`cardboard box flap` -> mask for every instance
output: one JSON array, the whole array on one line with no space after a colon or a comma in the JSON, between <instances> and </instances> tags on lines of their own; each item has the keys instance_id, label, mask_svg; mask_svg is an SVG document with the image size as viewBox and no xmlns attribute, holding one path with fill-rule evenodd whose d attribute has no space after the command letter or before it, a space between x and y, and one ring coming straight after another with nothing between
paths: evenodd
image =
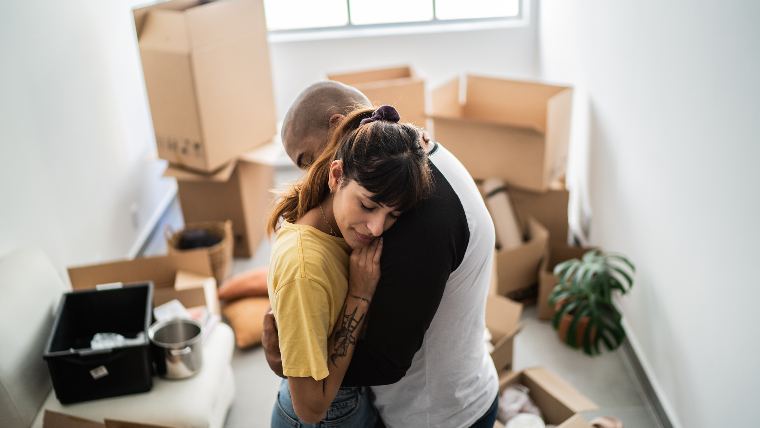
<instances>
[{"instance_id":1,"label":"cardboard box flap","mask_svg":"<svg viewBox=\"0 0 760 428\"><path fill-rule=\"evenodd\" d=\"M559 428L594 428L584 417L579 414L576 414L569 419L562 423Z\"/></svg>"},{"instance_id":2,"label":"cardboard box flap","mask_svg":"<svg viewBox=\"0 0 760 428\"><path fill-rule=\"evenodd\" d=\"M210 174L206 174L198 173L181 168L170 166L169 165L163 175L167 177L172 177L180 181L188 181L199 182L203 181L218 182L228 182L234 172L238 162L234 161L228 163L214 173Z\"/></svg>"},{"instance_id":3,"label":"cardboard box flap","mask_svg":"<svg viewBox=\"0 0 760 428\"><path fill-rule=\"evenodd\" d=\"M143 24L141 35L139 40L141 49L149 49L162 50L172 52L188 52L190 49L190 40L187 36L187 29L186 22L183 15L174 11L168 10L157 10L149 13Z\"/></svg>"},{"instance_id":4,"label":"cardboard box flap","mask_svg":"<svg viewBox=\"0 0 760 428\"><path fill-rule=\"evenodd\" d=\"M48 410L44 411L42 427L45 428L105 428L104 424L90 420L74 416Z\"/></svg>"},{"instance_id":5,"label":"cardboard box flap","mask_svg":"<svg viewBox=\"0 0 760 428\"><path fill-rule=\"evenodd\" d=\"M183 270L204 276L213 276L209 259L206 250L201 249L168 256L147 257L86 266L69 268L68 272L73 290L92 289L100 284L120 282L129 283L149 280L154 282L154 295L160 295L159 289L166 288L173 290L177 271Z\"/></svg>"},{"instance_id":6,"label":"cardboard box flap","mask_svg":"<svg viewBox=\"0 0 760 428\"><path fill-rule=\"evenodd\" d=\"M213 277L205 276L182 270L179 270L176 275L174 287L175 291L179 293L189 290L197 290L199 289L203 291L203 301L199 304L193 301L194 305L190 306L184 303L185 307L189 307L206 305L211 313L217 314L221 314L216 281Z\"/></svg>"},{"instance_id":7,"label":"cardboard box flap","mask_svg":"<svg viewBox=\"0 0 760 428\"><path fill-rule=\"evenodd\" d=\"M344 83L349 85L353 85L374 82L410 78L414 78L415 76L410 66L404 66L392 67L377 69L356 71L354 72L328 73L328 79Z\"/></svg>"},{"instance_id":8,"label":"cardboard box flap","mask_svg":"<svg viewBox=\"0 0 760 428\"><path fill-rule=\"evenodd\" d=\"M579 392L572 386L548 370L543 368L538 367L524 370L523 372L526 385L531 391L531 394L539 406L546 415L549 422L556 422L567 419L574 414L583 411L593 410L597 409L596 404Z\"/></svg>"},{"instance_id":9,"label":"cardboard box flap","mask_svg":"<svg viewBox=\"0 0 760 428\"><path fill-rule=\"evenodd\" d=\"M517 333L520 327L520 321L523 305L499 295L492 295L487 297L486 308L486 324L494 340L497 341L504 337L507 337Z\"/></svg>"},{"instance_id":10,"label":"cardboard box flap","mask_svg":"<svg viewBox=\"0 0 760 428\"><path fill-rule=\"evenodd\" d=\"M141 423L124 421L108 419L105 419L105 428L171 428L166 426Z\"/></svg>"},{"instance_id":11,"label":"cardboard box flap","mask_svg":"<svg viewBox=\"0 0 760 428\"><path fill-rule=\"evenodd\" d=\"M569 87L545 84L544 83L513 80L472 75L467 75L466 80L466 87L464 103L464 117L496 122L502 124L533 129L544 134L547 128L547 110L551 98L563 91L572 91Z\"/></svg>"},{"instance_id":12,"label":"cardboard box flap","mask_svg":"<svg viewBox=\"0 0 760 428\"><path fill-rule=\"evenodd\" d=\"M248 21L249 16L263 16L263 11L252 10L257 7L259 2L232 0L211 2L196 0L173 0L160 5L137 9L133 13L139 41L142 48L148 47L173 51L180 50L188 51L193 48L218 44L256 30L257 26Z\"/></svg>"},{"instance_id":13,"label":"cardboard box flap","mask_svg":"<svg viewBox=\"0 0 760 428\"><path fill-rule=\"evenodd\" d=\"M455 78L433 89L431 93L432 104L430 117L449 118L461 118L463 114L462 110L462 106L460 102L460 78Z\"/></svg>"},{"instance_id":14,"label":"cardboard box flap","mask_svg":"<svg viewBox=\"0 0 760 428\"><path fill-rule=\"evenodd\" d=\"M146 21L148 16L151 11L160 10L184 10L197 4L199 0L174 0L157 4L136 9L133 10L134 23L138 39L140 38Z\"/></svg>"},{"instance_id":15,"label":"cardboard box flap","mask_svg":"<svg viewBox=\"0 0 760 428\"><path fill-rule=\"evenodd\" d=\"M243 35L257 33L257 37L266 38L265 23L263 5L263 1L237 0L226 0L222 1L200 1L198 5L185 10L189 36L193 47L209 46L233 40ZM256 21L251 22L251 17L257 17Z\"/></svg>"}]
</instances>

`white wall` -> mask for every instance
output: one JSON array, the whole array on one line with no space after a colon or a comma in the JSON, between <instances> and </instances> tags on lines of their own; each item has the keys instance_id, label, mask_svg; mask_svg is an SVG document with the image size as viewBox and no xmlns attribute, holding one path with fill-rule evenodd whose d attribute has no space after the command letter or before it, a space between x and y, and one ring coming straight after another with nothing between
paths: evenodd
<instances>
[{"instance_id":1,"label":"white wall","mask_svg":"<svg viewBox=\"0 0 760 428\"><path fill-rule=\"evenodd\" d=\"M752 426L756 418L755 404L760 383L757 303L760 298L756 268L760 235L760 177L758 136L760 132L760 3L755 1L697 2L689 0L621 2L594 0L543 0L540 9L540 60L543 76L551 80L575 82L589 106L577 126L590 157L575 156L589 165L587 176L576 171L575 183L587 183L591 215L590 242L628 255L639 266L634 291L622 301L630 337L676 427L700 428Z\"/></svg>"},{"instance_id":2,"label":"white wall","mask_svg":"<svg viewBox=\"0 0 760 428\"><path fill-rule=\"evenodd\" d=\"M530 23L536 17L527 10L526 25L503 28L393 35L377 35L364 37L319 39L304 41L280 41L275 37L270 37L270 43L276 102L279 117L283 116L291 103L303 88L313 82L324 79L327 73L332 72L359 70L376 67L410 64L426 81L428 89L461 73L468 72L518 77L535 77L537 56L535 26Z\"/></svg>"},{"instance_id":3,"label":"white wall","mask_svg":"<svg viewBox=\"0 0 760 428\"><path fill-rule=\"evenodd\" d=\"M0 3L0 119L0 255L20 246L42 247L62 273L66 265L125 257L136 248L140 235L148 230L151 217L174 186L172 182L160 179L161 167L155 159L154 143L130 11L126 1L78 0L56 2L37 0L13 0Z\"/></svg>"}]
</instances>

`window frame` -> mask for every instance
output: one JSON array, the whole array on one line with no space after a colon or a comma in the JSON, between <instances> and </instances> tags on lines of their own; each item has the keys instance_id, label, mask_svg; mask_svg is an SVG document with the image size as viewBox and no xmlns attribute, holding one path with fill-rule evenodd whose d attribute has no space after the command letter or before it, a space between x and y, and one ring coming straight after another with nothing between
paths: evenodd
<instances>
[{"instance_id":1,"label":"window frame","mask_svg":"<svg viewBox=\"0 0 760 428\"><path fill-rule=\"evenodd\" d=\"M404 34L420 32L436 32L436 30L443 30L447 27L471 29L480 27L485 29L511 26L525 22L526 15L525 11L527 0L518 0L518 13L513 16L478 18L446 19L438 19L436 11L436 0L430 0L433 8L433 16L432 20L370 24L356 24L352 23L350 0L345 0L348 19L348 23L344 25L334 26L300 28L273 30L267 29L269 35L276 41L296 39L324 38L319 35L330 37L331 33L336 37L346 35L366 33L371 35L378 34Z\"/></svg>"}]
</instances>

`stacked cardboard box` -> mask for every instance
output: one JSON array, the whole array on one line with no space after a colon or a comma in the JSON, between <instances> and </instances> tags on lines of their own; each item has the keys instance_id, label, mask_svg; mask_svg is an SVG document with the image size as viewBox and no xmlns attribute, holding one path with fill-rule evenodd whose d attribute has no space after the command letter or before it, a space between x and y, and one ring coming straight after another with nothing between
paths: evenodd
<instances>
[{"instance_id":1,"label":"stacked cardboard box","mask_svg":"<svg viewBox=\"0 0 760 428\"><path fill-rule=\"evenodd\" d=\"M354 87L363 92L375 106L386 104L394 106L398 110L402 122L409 122L420 127L426 127L425 90L424 80L417 76L410 66L402 66L342 73L332 73L327 75L328 79L338 81Z\"/></svg>"},{"instance_id":2,"label":"stacked cardboard box","mask_svg":"<svg viewBox=\"0 0 760 428\"><path fill-rule=\"evenodd\" d=\"M223 221L232 219L233 241L233 253L235 257L252 257L265 234L266 221L274 200L272 190L274 178L274 168L270 163L263 161L257 156L257 152L253 151L243 155L235 162L230 163L215 174L209 175L196 174L179 168L168 168L164 175L177 178L179 199L185 222Z\"/></svg>"},{"instance_id":3,"label":"stacked cardboard box","mask_svg":"<svg viewBox=\"0 0 760 428\"><path fill-rule=\"evenodd\" d=\"M434 136L456 155L476 179L499 177L511 185L542 193L564 175L569 137L572 89L568 87L529 82L468 75L464 77L454 79L434 89L432 93L432 120Z\"/></svg>"},{"instance_id":4,"label":"stacked cardboard box","mask_svg":"<svg viewBox=\"0 0 760 428\"><path fill-rule=\"evenodd\" d=\"M134 18L159 155L173 164L198 171L213 172L233 160L239 155L271 140L276 123L269 54L262 0L222 0L210 2L198 0L174 0L134 10Z\"/></svg>"}]
</instances>

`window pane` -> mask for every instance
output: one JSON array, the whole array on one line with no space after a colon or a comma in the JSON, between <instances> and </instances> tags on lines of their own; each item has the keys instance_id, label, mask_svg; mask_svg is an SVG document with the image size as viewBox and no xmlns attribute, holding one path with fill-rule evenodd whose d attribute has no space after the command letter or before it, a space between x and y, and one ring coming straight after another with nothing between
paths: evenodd
<instances>
[{"instance_id":1,"label":"window pane","mask_svg":"<svg viewBox=\"0 0 760 428\"><path fill-rule=\"evenodd\" d=\"M436 10L437 18L442 20L455 19L485 18L496 17L510 17L519 15L519 0L470 0L466 1L456 0L436 0Z\"/></svg>"},{"instance_id":2,"label":"window pane","mask_svg":"<svg viewBox=\"0 0 760 428\"><path fill-rule=\"evenodd\" d=\"M340 26L348 24L346 0L264 0L267 24L270 30L323 27Z\"/></svg>"},{"instance_id":3,"label":"window pane","mask_svg":"<svg viewBox=\"0 0 760 428\"><path fill-rule=\"evenodd\" d=\"M349 0L351 13L352 23L357 25L366 24L393 23L404 22L425 21L433 19L433 9L432 0L386 0L380 1L374 0Z\"/></svg>"}]
</instances>

